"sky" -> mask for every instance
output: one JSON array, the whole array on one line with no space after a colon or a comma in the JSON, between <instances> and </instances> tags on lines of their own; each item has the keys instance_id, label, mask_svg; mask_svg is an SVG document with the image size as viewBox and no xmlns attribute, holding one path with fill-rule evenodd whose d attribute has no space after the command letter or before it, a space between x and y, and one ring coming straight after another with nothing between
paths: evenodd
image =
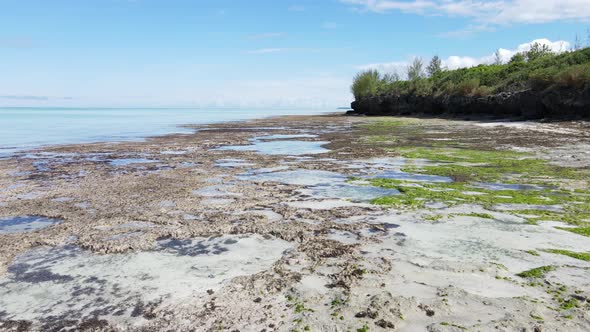
<instances>
[{"instance_id":1,"label":"sky","mask_svg":"<svg viewBox=\"0 0 590 332\"><path fill-rule=\"evenodd\" d=\"M548 44L557 52L574 47L577 35L581 45L590 42L590 0L228 0L0 0L0 107L22 106L89 107L236 107L327 108L348 106L353 99L349 89L352 78L358 71L372 68L403 73L405 67L415 56L429 60L434 54L440 56L449 69L490 62L497 49L505 59L536 41Z\"/></svg>"}]
</instances>

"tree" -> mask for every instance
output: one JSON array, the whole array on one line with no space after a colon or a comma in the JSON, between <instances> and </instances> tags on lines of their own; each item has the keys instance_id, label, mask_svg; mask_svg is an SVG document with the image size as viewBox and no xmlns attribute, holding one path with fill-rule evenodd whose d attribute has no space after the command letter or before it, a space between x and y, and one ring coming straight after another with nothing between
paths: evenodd
<instances>
[{"instance_id":1,"label":"tree","mask_svg":"<svg viewBox=\"0 0 590 332\"><path fill-rule=\"evenodd\" d=\"M499 48L494 54L494 64L497 65L502 65L503 63L503 62L502 58L501 53Z\"/></svg>"},{"instance_id":2,"label":"tree","mask_svg":"<svg viewBox=\"0 0 590 332\"><path fill-rule=\"evenodd\" d=\"M548 45L536 42L536 43L532 44L530 50L526 51L524 54L526 61L533 61L539 58L549 54L553 54L552 50L551 49Z\"/></svg>"},{"instance_id":3,"label":"tree","mask_svg":"<svg viewBox=\"0 0 590 332\"><path fill-rule=\"evenodd\" d=\"M398 74L394 72L392 73L387 73L383 75L382 82L385 84L391 84L396 82L400 80L400 78Z\"/></svg>"},{"instance_id":4,"label":"tree","mask_svg":"<svg viewBox=\"0 0 590 332\"><path fill-rule=\"evenodd\" d=\"M420 57L416 57L411 64L407 67L407 73L409 82L410 81L415 81L420 79L424 76L423 71L423 61Z\"/></svg>"},{"instance_id":5,"label":"tree","mask_svg":"<svg viewBox=\"0 0 590 332\"><path fill-rule=\"evenodd\" d=\"M438 55L435 55L432 59L427 68L428 75L431 77L442 71L442 62Z\"/></svg>"},{"instance_id":6,"label":"tree","mask_svg":"<svg viewBox=\"0 0 590 332\"><path fill-rule=\"evenodd\" d=\"M365 96L374 95L379 91L381 83L381 79L380 74L377 70L368 70L358 73L355 77L353 83L351 87L351 91L357 99Z\"/></svg>"},{"instance_id":7,"label":"tree","mask_svg":"<svg viewBox=\"0 0 590 332\"><path fill-rule=\"evenodd\" d=\"M516 63L520 63L525 62L525 55L522 53L518 53L514 55L513 55L510 60L509 63L511 64Z\"/></svg>"},{"instance_id":8,"label":"tree","mask_svg":"<svg viewBox=\"0 0 590 332\"><path fill-rule=\"evenodd\" d=\"M581 41L579 36L576 32L574 43L574 47L573 45L574 50L580 50L582 47Z\"/></svg>"}]
</instances>

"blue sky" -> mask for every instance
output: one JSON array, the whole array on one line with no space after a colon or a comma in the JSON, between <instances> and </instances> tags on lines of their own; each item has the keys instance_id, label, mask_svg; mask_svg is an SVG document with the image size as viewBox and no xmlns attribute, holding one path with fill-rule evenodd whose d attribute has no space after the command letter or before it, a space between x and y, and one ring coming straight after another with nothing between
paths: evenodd
<instances>
[{"instance_id":1,"label":"blue sky","mask_svg":"<svg viewBox=\"0 0 590 332\"><path fill-rule=\"evenodd\" d=\"M378 68L384 71L400 71L411 58L417 56L428 58L437 53L449 67L468 66L487 61L496 49L502 48L508 56L531 41L541 39L557 50L571 47L577 34L584 45L587 40L587 30L590 26L590 6L587 0L338 0L83 0L0 0L0 106L207 107L331 107L348 105L352 98L349 92L351 77L363 68Z\"/></svg>"}]
</instances>

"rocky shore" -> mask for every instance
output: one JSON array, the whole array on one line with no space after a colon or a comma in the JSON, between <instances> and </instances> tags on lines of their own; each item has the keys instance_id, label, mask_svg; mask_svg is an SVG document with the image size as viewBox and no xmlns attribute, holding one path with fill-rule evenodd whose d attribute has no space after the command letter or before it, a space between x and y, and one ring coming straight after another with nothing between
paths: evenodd
<instances>
[{"instance_id":1,"label":"rocky shore","mask_svg":"<svg viewBox=\"0 0 590 332\"><path fill-rule=\"evenodd\" d=\"M411 94L401 95L380 95L361 98L353 102L351 106L354 111L349 113L374 116L434 116L471 118L510 118L524 120L536 120L540 119L561 120L590 119L590 85L586 84L585 89L551 89L543 91L527 90L515 92L506 92L485 97L471 96L420 96Z\"/></svg>"},{"instance_id":2,"label":"rocky shore","mask_svg":"<svg viewBox=\"0 0 590 332\"><path fill-rule=\"evenodd\" d=\"M590 125L586 122L483 122L430 119L329 116L294 116L192 127L196 132L154 138L141 142L101 143L49 147L0 160L0 331L443 331L588 331L590 327Z\"/></svg>"}]
</instances>

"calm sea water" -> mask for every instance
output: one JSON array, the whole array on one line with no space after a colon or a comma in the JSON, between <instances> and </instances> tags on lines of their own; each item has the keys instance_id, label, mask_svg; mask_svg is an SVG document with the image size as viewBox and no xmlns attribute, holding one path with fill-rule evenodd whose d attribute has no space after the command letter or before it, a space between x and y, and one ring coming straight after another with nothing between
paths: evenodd
<instances>
[{"instance_id":1,"label":"calm sea water","mask_svg":"<svg viewBox=\"0 0 590 332\"><path fill-rule=\"evenodd\" d=\"M0 157L6 157L16 152L46 145L111 141L138 140L147 137L175 133L192 132L178 126L185 124L203 124L268 117L273 116L297 114L316 114L336 110L272 109L105 109L83 108L78 109L68 108L0 108Z\"/></svg>"}]
</instances>

